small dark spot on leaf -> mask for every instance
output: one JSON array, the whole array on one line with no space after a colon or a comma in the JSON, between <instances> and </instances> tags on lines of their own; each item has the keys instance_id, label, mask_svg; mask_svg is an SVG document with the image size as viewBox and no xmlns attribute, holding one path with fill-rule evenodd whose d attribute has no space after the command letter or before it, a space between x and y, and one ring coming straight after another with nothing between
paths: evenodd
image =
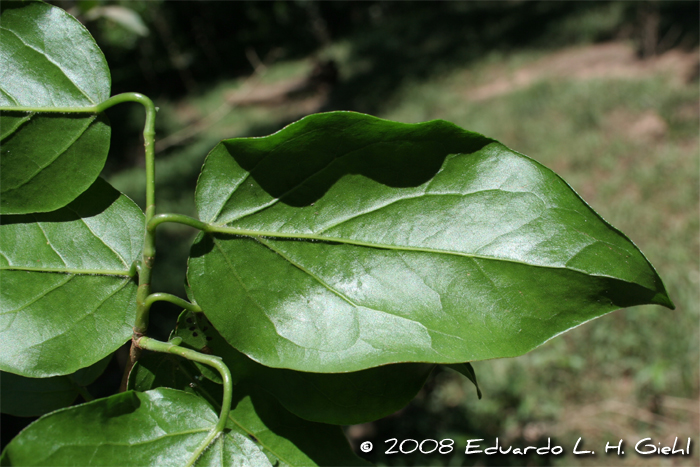
<instances>
[{"instance_id":1,"label":"small dark spot on leaf","mask_svg":"<svg viewBox=\"0 0 700 467\"><path fill-rule=\"evenodd\" d=\"M190 331L194 331L196 330L196 326L190 326L189 329Z\"/></svg>"},{"instance_id":2,"label":"small dark spot on leaf","mask_svg":"<svg viewBox=\"0 0 700 467\"><path fill-rule=\"evenodd\" d=\"M257 438L251 434L248 434L249 438L255 442L259 442Z\"/></svg>"},{"instance_id":3,"label":"small dark spot on leaf","mask_svg":"<svg viewBox=\"0 0 700 467\"><path fill-rule=\"evenodd\" d=\"M206 339L207 341L211 341L213 338L211 336L207 336Z\"/></svg>"},{"instance_id":4,"label":"small dark spot on leaf","mask_svg":"<svg viewBox=\"0 0 700 467\"><path fill-rule=\"evenodd\" d=\"M192 323L194 322L193 318L189 317L186 320L187 323Z\"/></svg>"},{"instance_id":5,"label":"small dark spot on leaf","mask_svg":"<svg viewBox=\"0 0 700 467\"><path fill-rule=\"evenodd\" d=\"M197 337L198 335L198 333L197 332L193 332L192 335L193 337Z\"/></svg>"}]
</instances>

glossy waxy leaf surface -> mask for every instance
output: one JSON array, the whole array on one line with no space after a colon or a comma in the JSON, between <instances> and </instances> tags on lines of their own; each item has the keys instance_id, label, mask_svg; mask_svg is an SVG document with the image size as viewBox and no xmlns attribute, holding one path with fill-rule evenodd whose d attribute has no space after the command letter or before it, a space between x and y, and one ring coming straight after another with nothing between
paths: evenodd
<instances>
[{"instance_id":1,"label":"glossy waxy leaf surface","mask_svg":"<svg viewBox=\"0 0 700 467\"><path fill-rule=\"evenodd\" d=\"M332 374L312 373L266 367L252 360L229 345L203 315L198 313L183 312L173 336L183 338L183 344L196 350L210 352L215 355L221 356L231 371L236 384L262 389L275 396L287 410L306 420L342 425L357 424L375 420L391 414L407 405L419 391L434 368L432 364L409 363L382 366L356 372ZM220 382L218 375L199 365L203 375L208 378Z\"/></svg>"},{"instance_id":2,"label":"glossy waxy leaf surface","mask_svg":"<svg viewBox=\"0 0 700 467\"><path fill-rule=\"evenodd\" d=\"M111 357L107 357L91 366L77 371L73 374L46 378L29 378L5 372L0 372L0 393L2 397L1 412L17 416L39 416L58 409L71 405L81 392L81 387L85 387L95 381L105 369Z\"/></svg>"},{"instance_id":3,"label":"glossy waxy leaf surface","mask_svg":"<svg viewBox=\"0 0 700 467\"><path fill-rule=\"evenodd\" d=\"M93 183L104 166L110 142L110 128L104 115L87 112L66 114L36 113L38 109L66 108L79 109L93 107L110 97L110 76L105 58L88 31L73 17L61 9L41 2L4 2L0 22L0 112L0 214L13 214L52 211L69 203Z\"/></svg>"},{"instance_id":4,"label":"glossy waxy leaf surface","mask_svg":"<svg viewBox=\"0 0 700 467\"><path fill-rule=\"evenodd\" d=\"M0 222L0 369L27 377L43 377L68 374L94 363L113 352L131 337L135 311L136 284L132 264L140 258L143 242L143 213L134 203L99 178L93 186L66 207L50 213L2 216Z\"/></svg>"},{"instance_id":5,"label":"glossy waxy leaf surface","mask_svg":"<svg viewBox=\"0 0 700 467\"><path fill-rule=\"evenodd\" d=\"M597 215L563 180L544 166L498 143L440 120L419 124L399 124L348 111L309 116L268 137L224 140L208 156L198 182L196 200L200 218L218 232L201 235L192 248L188 276L193 295L221 335L236 348L264 365L319 372L347 372L400 361L455 363L523 354L558 334L617 308L648 303L673 306L656 272L632 242Z\"/></svg>"},{"instance_id":6,"label":"glossy waxy leaf surface","mask_svg":"<svg viewBox=\"0 0 700 467\"><path fill-rule=\"evenodd\" d=\"M248 386L236 385L233 396L232 411L229 416L231 422L250 437L255 440L274 465L287 466L295 466L368 465L353 453L345 437L339 427L304 420L287 411L273 396L264 391L255 389ZM159 354L147 352L142 357L131 372L129 379L129 389L144 391L165 386L180 389L198 395L208 402L217 412L220 408L220 403L222 396L222 386L208 380L193 363L168 354Z\"/></svg>"},{"instance_id":7,"label":"glossy waxy leaf surface","mask_svg":"<svg viewBox=\"0 0 700 467\"><path fill-rule=\"evenodd\" d=\"M2 465L15 466L148 466L181 467L185 465L228 467L233 466L270 466L268 459L248 436L233 425L215 440L195 463L190 463L194 453L217 422L217 415L202 398L173 389L162 388L142 393L130 391L46 415L20 433L6 448L2 455Z\"/></svg>"}]
</instances>

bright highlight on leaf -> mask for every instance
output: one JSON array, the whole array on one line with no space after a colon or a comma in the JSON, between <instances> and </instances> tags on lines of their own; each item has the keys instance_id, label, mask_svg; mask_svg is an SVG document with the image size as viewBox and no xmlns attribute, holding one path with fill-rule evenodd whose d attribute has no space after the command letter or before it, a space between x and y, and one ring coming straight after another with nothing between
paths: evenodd
<instances>
[{"instance_id":1,"label":"bright highlight on leaf","mask_svg":"<svg viewBox=\"0 0 700 467\"><path fill-rule=\"evenodd\" d=\"M204 349L222 357L234 376L237 384L269 392L288 410L299 417L316 422L343 425L363 423L378 419L396 412L408 404L421 389L434 367L430 364L408 363L383 366L356 372L335 374L309 373L266 367L250 359L229 345L201 313L182 312L177 327L172 336L183 338L183 344L196 350ZM204 365L197 365L204 376L214 381L221 382L217 375Z\"/></svg>"},{"instance_id":2,"label":"bright highlight on leaf","mask_svg":"<svg viewBox=\"0 0 700 467\"><path fill-rule=\"evenodd\" d=\"M50 213L10 216L2 216L0 222L0 369L28 377L43 377L68 374L94 363L110 354L130 338L135 311L136 284L133 277L132 264L139 258L143 243L143 214L133 202L99 178L92 187L66 207Z\"/></svg>"},{"instance_id":3,"label":"bright highlight on leaf","mask_svg":"<svg viewBox=\"0 0 700 467\"><path fill-rule=\"evenodd\" d=\"M173 389L161 388L142 393L130 391L82 405L61 410L43 417L15 438L4 451L0 460L3 466L71 466L114 465L180 467L193 465L224 467L244 465L254 467L272 465L256 443L233 424L198 457L193 456L218 420L216 414L202 398Z\"/></svg>"},{"instance_id":4,"label":"bright highlight on leaf","mask_svg":"<svg viewBox=\"0 0 700 467\"><path fill-rule=\"evenodd\" d=\"M188 274L193 296L223 337L235 347L263 365L315 372L348 372L401 361L452 363L521 355L566 330L618 308L648 303L672 306L658 275L632 242L597 215L565 182L550 170L499 143L441 121L404 125L348 111L309 116L268 137L225 140L207 156L195 195L201 219L212 224L211 233L200 235L192 249Z\"/></svg>"},{"instance_id":5,"label":"bright highlight on leaf","mask_svg":"<svg viewBox=\"0 0 700 467\"><path fill-rule=\"evenodd\" d=\"M369 465L353 453L340 427L322 423L317 423L305 420L291 413L266 391L246 385L237 385L233 395L233 408L229 415L229 419L234 425L259 442L263 451L274 465L278 461L284 466L360 466ZM167 354L145 353L132 371L130 377L129 388L140 391L146 391L160 387L170 387L183 390L199 396L214 406L217 411L220 407L217 402L221 400L222 394L221 386L206 379L200 371L203 367L197 367L191 362Z\"/></svg>"},{"instance_id":6,"label":"bright highlight on leaf","mask_svg":"<svg viewBox=\"0 0 700 467\"><path fill-rule=\"evenodd\" d=\"M74 18L62 10L40 2L3 2L0 24L0 69L3 75L0 90L0 206L0 214L16 214L51 211L64 206L74 199L94 182L104 166L110 144L110 128L105 116L88 109L109 98L111 81L106 60L87 30ZM36 111L71 107L71 114L41 114Z\"/></svg>"},{"instance_id":7,"label":"bright highlight on leaf","mask_svg":"<svg viewBox=\"0 0 700 467\"><path fill-rule=\"evenodd\" d=\"M68 465L249 466L366 465L352 450L339 425L372 421L400 409L417 393L437 364L444 364L468 378L482 397L471 361L521 355L564 331L618 308L645 303L674 307L656 271L632 242L593 211L561 178L535 161L488 138L441 120L407 125L352 112L334 112L309 116L268 137L223 140L207 157L196 190L197 219L177 214L155 214L154 141L156 106L137 92L110 97L110 73L103 55L86 29L62 9L40 2L2 2L0 24L0 358L3 412L20 416L43 415L10 442L0 457L0 465ZM99 177L109 148L110 127L101 110L129 100L145 106L146 213ZM175 221L201 230L190 251L186 300L166 293L151 293L156 226ZM103 372L111 354L133 336L124 382L130 390L70 408L78 395L91 399L85 388ZM168 343L147 336L150 305L161 299L185 309ZM92 9L99 15L116 6Z\"/></svg>"}]
</instances>

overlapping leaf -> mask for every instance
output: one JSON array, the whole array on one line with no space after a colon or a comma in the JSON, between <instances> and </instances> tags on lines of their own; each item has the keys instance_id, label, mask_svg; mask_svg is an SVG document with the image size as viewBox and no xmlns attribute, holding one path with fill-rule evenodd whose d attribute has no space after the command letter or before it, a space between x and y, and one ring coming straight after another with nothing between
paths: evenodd
<instances>
[{"instance_id":1,"label":"overlapping leaf","mask_svg":"<svg viewBox=\"0 0 700 467\"><path fill-rule=\"evenodd\" d=\"M88 31L74 18L61 9L41 2L3 2L0 20L0 125L0 214L15 214L51 211L66 205L89 187L98 176L104 165L109 147L110 129L105 116L94 112L65 114L37 113L38 109L70 108L76 110L93 107L110 97L110 76L106 60Z\"/></svg>"},{"instance_id":2,"label":"overlapping leaf","mask_svg":"<svg viewBox=\"0 0 700 467\"><path fill-rule=\"evenodd\" d=\"M250 359L229 345L201 314L183 312L178 321L178 326L172 337L181 337L184 345L220 356L230 369L236 383L262 389L274 395L287 410L306 420L342 425L357 424L375 420L391 414L407 405L422 387L435 365L415 363L389 365L356 372L335 374L310 373L266 367ZM207 378L220 382L219 375L200 364L199 369Z\"/></svg>"},{"instance_id":3,"label":"overlapping leaf","mask_svg":"<svg viewBox=\"0 0 700 467\"><path fill-rule=\"evenodd\" d=\"M468 363L445 365L449 368L461 374L471 381L474 385L476 389L479 400L480 398L481 400L482 394L477 381L476 374L471 364L467 362Z\"/></svg>"},{"instance_id":4,"label":"overlapping leaf","mask_svg":"<svg viewBox=\"0 0 700 467\"><path fill-rule=\"evenodd\" d=\"M215 440L195 463L190 463L194 452L205 439L217 421L217 415L205 401L196 396L173 389L162 388L142 393L130 391L46 415L20 433L5 449L0 460L3 466L94 466L99 465L180 467L188 465L226 467L231 466L271 466L270 462L255 443L241 430L232 424L226 432Z\"/></svg>"},{"instance_id":5,"label":"overlapping leaf","mask_svg":"<svg viewBox=\"0 0 700 467\"><path fill-rule=\"evenodd\" d=\"M274 397L264 391L254 390L248 386L236 385L233 397L233 409L229 416L231 423L257 441L273 464L284 466L297 466L366 465L366 463L354 455L347 441L339 427L304 420L287 411ZM223 387L207 380L193 363L169 354L145 353L133 369L129 378L129 388L142 391L164 386L176 388L198 395L210 403L215 410L219 410Z\"/></svg>"},{"instance_id":6,"label":"overlapping leaf","mask_svg":"<svg viewBox=\"0 0 700 467\"><path fill-rule=\"evenodd\" d=\"M67 206L51 213L3 216L0 221L0 369L28 377L43 377L68 374L94 363L110 354L131 337L135 312L136 286L132 264L141 257L144 215L133 202L99 178L91 188Z\"/></svg>"},{"instance_id":7,"label":"overlapping leaf","mask_svg":"<svg viewBox=\"0 0 700 467\"><path fill-rule=\"evenodd\" d=\"M225 339L248 356L268 366L320 372L347 372L400 361L454 363L523 354L559 333L618 308L650 302L673 307L661 281L648 261L630 240L599 217L562 179L545 167L499 143L441 121L404 125L346 111L309 116L268 137L225 140L208 155L197 187L196 200L200 217L218 232L200 235L192 249L188 277L195 299Z\"/></svg>"},{"instance_id":8,"label":"overlapping leaf","mask_svg":"<svg viewBox=\"0 0 700 467\"><path fill-rule=\"evenodd\" d=\"M0 392L2 396L2 403L0 407L3 413L19 416L38 416L71 405L81 393L81 387L85 387L95 381L105 369L111 357L108 357L91 366L80 370L70 375L58 376L46 378L29 378L5 372L0 372Z\"/></svg>"}]
</instances>

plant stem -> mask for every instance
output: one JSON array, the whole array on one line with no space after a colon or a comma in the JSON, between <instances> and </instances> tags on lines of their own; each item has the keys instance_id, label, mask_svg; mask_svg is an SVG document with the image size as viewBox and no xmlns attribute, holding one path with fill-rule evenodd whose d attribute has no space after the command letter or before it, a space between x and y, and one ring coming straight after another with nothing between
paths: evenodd
<instances>
[{"instance_id":1,"label":"plant stem","mask_svg":"<svg viewBox=\"0 0 700 467\"><path fill-rule=\"evenodd\" d=\"M132 343L127 364L125 368L120 389L125 391L129 372L139 357L140 350L134 341L145 334L148 326L148 314L150 306L146 304L146 300L150 293L150 286L152 270L156 252L155 245L155 234L145 229L144 245L140 267L138 268L139 280L136 298L136 316L133 329ZM137 102L144 106L146 113L143 135L144 141L146 176L146 194L145 227L155 215L155 171L154 146L156 109L151 99L139 93L125 93L114 96L93 108L96 112L100 112L114 105L125 102Z\"/></svg>"},{"instance_id":2,"label":"plant stem","mask_svg":"<svg viewBox=\"0 0 700 467\"><path fill-rule=\"evenodd\" d=\"M171 222L185 225L204 231L209 231L210 227L208 224L186 215L166 213L157 215L151 218L146 227L151 233L155 233L156 227L162 223Z\"/></svg>"},{"instance_id":3,"label":"plant stem","mask_svg":"<svg viewBox=\"0 0 700 467\"><path fill-rule=\"evenodd\" d=\"M126 102L137 102L146 105L143 101L143 99L150 101L147 97L139 93L127 92L129 93L123 93L113 96L102 102L93 106L69 107L24 107L3 106L1 110L9 112L26 112L49 113L86 113L90 114L102 112L118 104Z\"/></svg>"},{"instance_id":4,"label":"plant stem","mask_svg":"<svg viewBox=\"0 0 700 467\"><path fill-rule=\"evenodd\" d=\"M86 402L90 402L94 400L94 398L84 386L76 385L76 389Z\"/></svg>"},{"instance_id":5,"label":"plant stem","mask_svg":"<svg viewBox=\"0 0 700 467\"><path fill-rule=\"evenodd\" d=\"M146 111L146 115L143 133L145 153L146 181L146 197L145 222L146 226L155 215L155 173L154 146L156 109L151 99L141 93L129 92L116 95L94 106L76 107L2 107L3 111L33 112L48 113L97 113L105 111L115 105L127 102L135 102L143 105ZM150 286L151 272L155 256L155 237L153 232L146 229L144 248L142 256L142 264L139 273L139 286L137 294L137 314L134 326L134 335L142 335L146 332L148 325L148 310L145 306L145 300L150 293Z\"/></svg>"},{"instance_id":6,"label":"plant stem","mask_svg":"<svg viewBox=\"0 0 700 467\"><path fill-rule=\"evenodd\" d=\"M223 382L223 387L224 393L221 407L221 411L217 423L195 451L186 465L189 466L194 465L197 459L211 443L215 439L223 432L230 412L231 407L233 386L232 385L232 378L229 370L220 357L200 353L171 343L158 341L154 339L144 336L134 341L139 348L158 352L169 353L200 363L214 367L221 375Z\"/></svg>"},{"instance_id":7,"label":"plant stem","mask_svg":"<svg viewBox=\"0 0 700 467\"><path fill-rule=\"evenodd\" d=\"M143 131L145 154L146 176L146 196L145 227L155 215L155 164L154 157L155 117L156 111L152 101L145 96L135 93L128 93L128 95L121 94L115 97L123 96L132 98L143 105L146 110L146 118ZM156 252L155 245L155 234L146 228L141 270L139 276L139 287L137 293L137 314L134 326L134 336L142 335L146 332L148 325L148 308L145 302L150 292L151 274Z\"/></svg>"},{"instance_id":8,"label":"plant stem","mask_svg":"<svg viewBox=\"0 0 700 467\"><path fill-rule=\"evenodd\" d=\"M150 309L151 305L157 301L166 301L172 303L189 311L196 312L202 312L202 309L198 305L194 304L174 295L166 293L153 293L148 296L145 301L145 305L148 311Z\"/></svg>"}]
</instances>

